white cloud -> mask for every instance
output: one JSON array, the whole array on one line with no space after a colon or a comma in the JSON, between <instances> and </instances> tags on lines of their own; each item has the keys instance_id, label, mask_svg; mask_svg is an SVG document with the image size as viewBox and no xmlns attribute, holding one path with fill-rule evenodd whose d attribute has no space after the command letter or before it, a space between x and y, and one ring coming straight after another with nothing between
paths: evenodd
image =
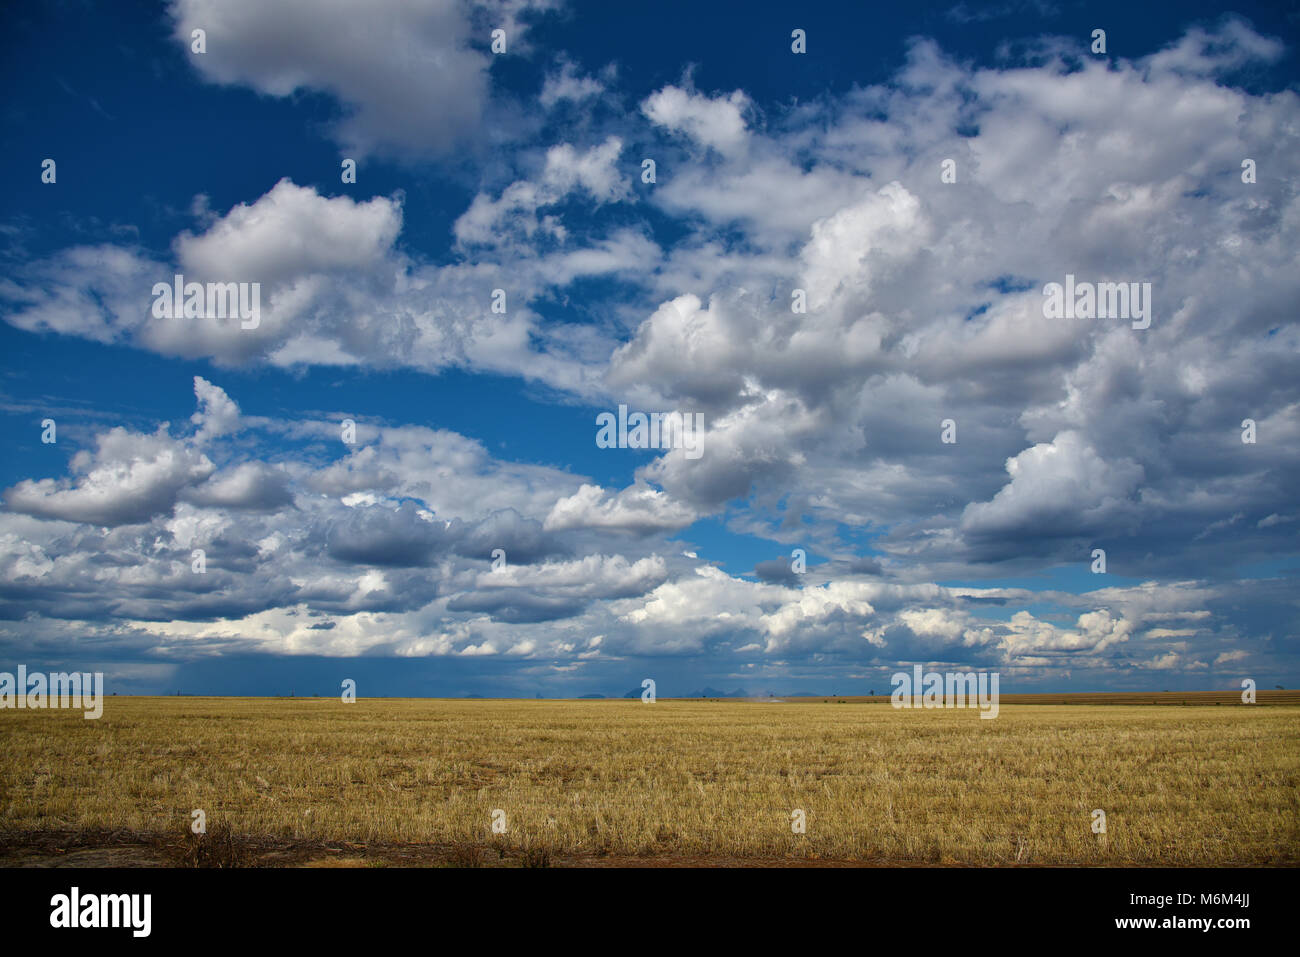
<instances>
[{"instance_id":1,"label":"white cloud","mask_svg":"<svg viewBox=\"0 0 1300 957\"><path fill-rule=\"evenodd\" d=\"M562 530L586 528L632 532L638 534L676 530L691 524L697 516L693 510L660 490L639 484L612 493L597 485L583 484L575 493L556 502L545 519L544 526L547 530Z\"/></svg>"},{"instance_id":2,"label":"white cloud","mask_svg":"<svg viewBox=\"0 0 1300 957\"><path fill-rule=\"evenodd\" d=\"M399 653L558 653L600 632L602 655L749 648L771 656L840 656L865 666L892 659L984 656L1023 668L1201 668L1224 639L1258 650L1289 621L1279 582L1217 584L1243 563L1276 559L1290 544L1300 432L1292 357L1300 347L1293 306L1300 289L1300 197L1287 174L1300 141L1294 92L1259 95L1221 83L1224 69L1275 58L1277 45L1232 21L1142 60L1066 65L1067 42L1046 43L1036 64L973 69L918 41L891 82L759 114L747 97L663 87L632 112L498 158L457 220L448 262L423 262L401 244L402 198L334 199L287 181L221 215L199 206L199 230L176 238L177 265L198 278L262 278L265 318L257 330L149 319L148 288L174 271L135 247L79 246L17 268L0 286L13 325L233 364L309 364L505 373L576 396L706 414L703 458L671 453L645 464L622 490L558 469L496 459L481 442L443 430L362 421L362 443L333 461L284 451L280 440L337 443L337 421L251 422L221 389L199 378L193 440L112 432L65 477L17 484L0 528L12 574L43 586L15 600L142 621L207 615L206 640L252 641L353 653L385 642ZM302 51L273 51L302 15L191 3L177 9L210 17L211 75L280 96L293 89L331 89L350 110L343 131L374 145L431 150L473 133L474 118L431 138L429 113L395 116L414 89L381 103L395 66L369 63L379 26L360 31L354 88L314 67L336 41L308 30ZM711 542L691 540L691 522L714 515L732 530L831 555L824 579L788 589L708 566ZM1039 289L1064 277L1152 282L1153 325L1043 319ZM987 575L1034 575L1079 562L1105 544L1113 571L1144 583L1074 594L1004 589L976 595L932 584ZM452 6L378 7L412 28L410 52L457 48L467 34L421 32ZM617 99L564 60L543 86L544 105ZM624 153L663 132L660 181L644 191ZM69 585L103 552L121 560L98 569L114 596L92 604ZM194 542L219 555L201 593L174 569ZM496 534L533 551L497 579L485 567ZM450 86L478 108L489 102L472 52L470 74ZM1247 590L1264 610L1258 628L1229 606ZM313 630L288 609L337 613L336 628ZM277 528L256 508L278 499L299 509ZM567 288L582 277L608 278L608 298ZM147 524L148 534L90 529L85 522ZM1256 417L1261 441L1244 447L1236 424ZM880 560L870 575L853 565L867 541ZM267 37L242 50L229 45L265 21ZM1259 183L1240 183L1241 157L1259 161ZM957 445L939 442L941 419L958 421ZM507 315L488 308L495 287L509 289ZM809 292L808 311L791 311L792 289ZM542 318L591 306L584 322ZM940 181L940 162L952 157L958 182ZM1058 613L1022 610L1032 596Z\"/></svg>"},{"instance_id":3,"label":"white cloud","mask_svg":"<svg viewBox=\"0 0 1300 957\"><path fill-rule=\"evenodd\" d=\"M750 105L749 99L741 90L734 91L730 95L711 98L689 90L670 85L662 88L644 101L642 111L651 122L670 131L684 133L699 144L716 149L723 153L735 152L747 143L747 132L744 114Z\"/></svg>"},{"instance_id":4,"label":"white cloud","mask_svg":"<svg viewBox=\"0 0 1300 957\"><path fill-rule=\"evenodd\" d=\"M518 234L528 239L539 232L563 240L567 233L559 220L551 215L538 220L538 211L556 204L575 193L583 193L598 205L618 201L628 195L628 183L616 164L622 151L622 140L612 135L599 145L582 152L567 143L554 146L547 151L544 168L536 181L520 180L505 188L495 201L483 193L477 195L468 210L457 219L453 230L460 244L500 244L507 235Z\"/></svg>"},{"instance_id":5,"label":"white cloud","mask_svg":"<svg viewBox=\"0 0 1300 957\"><path fill-rule=\"evenodd\" d=\"M199 410L191 417L191 421L199 427L195 437L197 442L231 433L239 427L240 411L238 406L224 390L199 376L194 376L194 391L200 405Z\"/></svg>"},{"instance_id":6,"label":"white cloud","mask_svg":"<svg viewBox=\"0 0 1300 957\"><path fill-rule=\"evenodd\" d=\"M31 515L108 526L145 522L155 516L170 513L183 489L207 478L216 468L206 455L171 438L163 427L150 436L117 427L98 436L96 452L82 451L75 454L70 465L76 480L23 480L7 491L4 499L9 508Z\"/></svg>"},{"instance_id":7,"label":"white cloud","mask_svg":"<svg viewBox=\"0 0 1300 957\"><path fill-rule=\"evenodd\" d=\"M379 196L361 203L345 196L331 198L320 195L314 188L298 186L283 178L253 204L240 203L211 223L203 234L182 233L175 242L178 262L190 281L259 281L269 283L292 283L307 276L339 270L366 270L386 260L403 222L399 204Z\"/></svg>"},{"instance_id":8,"label":"white cloud","mask_svg":"<svg viewBox=\"0 0 1300 957\"><path fill-rule=\"evenodd\" d=\"M494 7L457 0L373 0L362 10L348 4L290 0L269 4L253 0L173 0L174 37L198 72L213 83L246 85L269 96L288 97L305 90L325 92L343 104L347 112L335 131L345 149L359 157L375 150L406 155L441 154L474 137L491 102L489 32L497 26L507 30L508 48L517 54L527 48L523 13L556 6L544 0L518 0ZM206 53L190 54L191 34L194 29L206 30Z\"/></svg>"},{"instance_id":9,"label":"white cloud","mask_svg":"<svg viewBox=\"0 0 1300 957\"><path fill-rule=\"evenodd\" d=\"M562 101L582 102L602 94L606 88L604 83L592 76L579 76L575 63L566 59L561 62L558 70L547 75L539 99L540 104L549 109Z\"/></svg>"},{"instance_id":10,"label":"white cloud","mask_svg":"<svg viewBox=\"0 0 1300 957\"><path fill-rule=\"evenodd\" d=\"M1083 531L1120 521L1136 507L1130 497L1143 477L1143 467L1131 461L1106 461L1077 432L1060 433L1051 443L1040 443L1007 460L1006 468L1011 480L990 502L973 503L966 508L962 521L964 530L977 534L988 531L1006 532L1018 528L1035 527L1039 532L1065 528Z\"/></svg>"}]
</instances>

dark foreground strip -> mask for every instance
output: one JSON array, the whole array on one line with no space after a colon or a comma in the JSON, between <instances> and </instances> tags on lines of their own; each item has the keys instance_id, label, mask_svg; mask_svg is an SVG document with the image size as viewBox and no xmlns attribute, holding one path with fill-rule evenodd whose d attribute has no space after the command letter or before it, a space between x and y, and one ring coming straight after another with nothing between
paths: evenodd
<instances>
[{"instance_id":1,"label":"dark foreground strip","mask_svg":"<svg viewBox=\"0 0 1300 957\"><path fill-rule=\"evenodd\" d=\"M711 943L731 951L741 944L843 943L970 947L1142 937L1153 941L1195 938L1227 947L1291 925L1293 869L864 868L860 869L713 868L533 869L522 868L152 869L0 869L0 911L7 946L41 938L84 946L101 940L125 947L239 943L347 946L348 942L375 945L399 927L434 945L471 935L495 951L512 944L678 949ZM117 927L51 927L51 917L68 925L74 901L88 921L117 922ZM137 935L146 912L148 936Z\"/></svg>"}]
</instances>

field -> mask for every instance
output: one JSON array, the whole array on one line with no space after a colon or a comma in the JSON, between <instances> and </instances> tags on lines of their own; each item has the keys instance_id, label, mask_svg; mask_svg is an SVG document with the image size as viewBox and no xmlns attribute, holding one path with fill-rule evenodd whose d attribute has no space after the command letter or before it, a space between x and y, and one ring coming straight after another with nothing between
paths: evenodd
<instances>
[{"instance_id":1,"label":"field","mask_svg":"<svg viewBox=\"0 0 1300 957\"><path fill-rule=\"evenodd\" d=\"M982 721L974 710L894 710L885 702L830 698L759 701L594 701L320 699L109 698L100 720L84 720L80 711L0 711L0 863L132 863L221 860L215 841L225 841L230 863L620 864L641 863L1084 865L1294 864L1300 860L1300 707L1295 694L1262 692L1256 706L1232 696L1146 695L1115 705L1023 703L1004 695L998 718ZM206 813L207 836L189 834L194 809ZM1093 810L1105 811L1105 834L1093 833ZM795 811L803 811L804 834L791 830ZM497 810L504 812L504 834L491 831Z\"/></svg>"}]
</instances>

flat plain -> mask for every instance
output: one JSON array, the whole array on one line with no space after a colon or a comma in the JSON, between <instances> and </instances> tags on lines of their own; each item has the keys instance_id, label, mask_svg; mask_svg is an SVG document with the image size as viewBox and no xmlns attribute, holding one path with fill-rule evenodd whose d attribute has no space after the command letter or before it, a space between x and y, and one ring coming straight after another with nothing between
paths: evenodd
<instances>
[{"instance_id":1,"label":"flat plain","mask_svg":"<svg viewBox=\"0 0 1300 957\"><path fill-rule=\"evenodd\" d=\"M226 864L651 864L1286 865L1300 862L1300 702L1295 692L1263 692L1254 706L1231 694L1090 696L1086 704L1055 694L1036 704L1004 695L997 719L981 719L976 710L894 710L885 699L687 700L505 700L272 698L110 697L98 721L71 710L0 711L0 864L172 863L205 859L190 826L195 809L232 848ZM1105 833L1094 832L1097 809L1105 813Z\"/></svg>"}]
</instances>

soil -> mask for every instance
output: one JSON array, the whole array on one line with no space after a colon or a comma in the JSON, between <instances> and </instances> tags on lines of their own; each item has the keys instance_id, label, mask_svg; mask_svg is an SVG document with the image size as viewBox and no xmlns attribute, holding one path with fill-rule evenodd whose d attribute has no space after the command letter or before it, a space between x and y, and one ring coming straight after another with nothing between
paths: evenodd
<instances>
[{"instance_id":1,"label":"soil","mask_svg":"<svg viewBox=\"0 0 1300 957\"><path fill-rule=\"evenodd\" d=\"M757 858L666 853L647 855L528 853L516 847L383 843L307 842L261 838L239 838L239 867L613 867L833 867L932 866L881 860L832 860L813 857ZM186 866L186 840L173 835L154 835L128 831L73 832L67 831L0 832L0 868L117 867L141 868Z\"/></svg>"}]
</instances>

